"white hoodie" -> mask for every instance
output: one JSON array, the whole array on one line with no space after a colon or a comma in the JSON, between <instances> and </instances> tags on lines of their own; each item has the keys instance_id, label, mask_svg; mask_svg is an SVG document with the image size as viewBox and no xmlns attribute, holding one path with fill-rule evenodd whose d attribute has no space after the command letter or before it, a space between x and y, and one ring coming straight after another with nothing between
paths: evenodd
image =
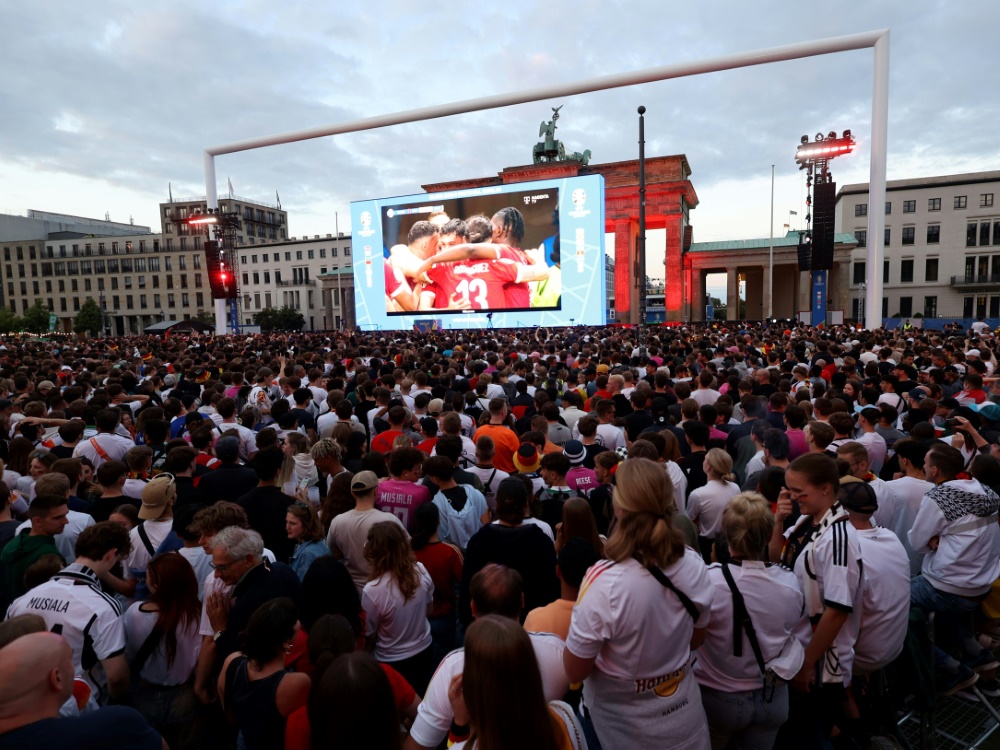
<instances>
[{"instance_id":1,"label":"white hoodie","mask_svg":"<svg viewBox=\"0 0 1000 750\"><path fill-rule=\"evenodd\" d=\"M974 479L947 481L936 486L924 496L908 536L912 552L925 554L920 573L938 590L969 598L986 594L1000 575L1000 528L997 515L1000 508L1000 497ZM938 537L938 550L931 550L929 543L933 537Z\"/></svg>"}]
</instances>

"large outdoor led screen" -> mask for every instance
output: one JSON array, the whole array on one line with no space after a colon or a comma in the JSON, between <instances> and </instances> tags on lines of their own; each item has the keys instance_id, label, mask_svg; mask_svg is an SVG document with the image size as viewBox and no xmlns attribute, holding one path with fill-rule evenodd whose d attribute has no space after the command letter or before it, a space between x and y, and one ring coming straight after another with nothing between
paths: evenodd
<instances>
[{"instance_id":1,"label":"large outdoor led screen","mask_svg":"<svg viewBox=\"0 0 1000 750\"><path fill-rule=\"evenodd\" d=\"M352 202L352 238L357 324L364 330L410 329L414 327L465 328L553 326L577 324L596 325L604 324L605 296L604 225L604 180L600 175Z\"/></svg>"}]
</instances>

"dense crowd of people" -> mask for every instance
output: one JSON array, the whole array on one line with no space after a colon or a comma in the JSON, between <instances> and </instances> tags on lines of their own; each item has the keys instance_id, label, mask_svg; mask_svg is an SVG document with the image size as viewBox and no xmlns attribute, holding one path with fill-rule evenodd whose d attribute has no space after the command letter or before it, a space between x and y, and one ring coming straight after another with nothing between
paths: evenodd
<instances>
[{"instance_id":1,"label":"dense crowd of people","mask_svg":"<svg viewBox=\"0 0 1000 750\"><path fill-rule=\"evenodd\" d=\"M86 748L392 749L779 748L867 747L885 729L884 694L918 690L899 664L920 660L908 647L916 626L933 616L937 640L925 657L938 693L1000 695L995 650L1000 644L1000 398L995 337L981 321L969 329L932 332L735 324L632 328L337 333L91 340L9 337L0 344L0 637L0 749L67 746Z\"/></svg>"}]
</instances>

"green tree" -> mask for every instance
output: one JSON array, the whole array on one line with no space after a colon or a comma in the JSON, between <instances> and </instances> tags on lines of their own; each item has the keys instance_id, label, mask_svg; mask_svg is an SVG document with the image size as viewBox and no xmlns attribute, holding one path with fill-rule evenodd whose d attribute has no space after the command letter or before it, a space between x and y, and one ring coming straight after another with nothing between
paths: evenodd
<instances>
[{"instance_id":1,"label":"green tree","mask_svg":"<svg viewBox=\"0 0 1000 750\"><path fill-rule=\"evenodd\" d=\"M41 334L49 332L49 318L50 312L40 299L36 299L33 305L25 311L22 321L24 330L31 333Z\"/></svg>"},{"instance_id":2,"label":"green tree","mask_svg":"<svg viewBox=\"0 0 1000 750\"><path fill-rule=\"evenodd\" d=\"M87 298L81 306L79 311L75 317L73 329L76 333L89 333L96 336L101 330L101 312L100 308L93 298Z\"/></svg>"},{"instance_id":3,"label":"green tree","mask_svg":"<svg viewBox=\"0 0 1000 750\"><path fill-rule=\"evenodd\" d=\"M23 330L23 321L18 317L5 305L0 308L0 332L14 332Z\"/></svg>"},{"instance_id":4,"label":"green tree","mask_svg":"<svg viewBox=\"0 0 1000 750\"><path fill-rule=\"evenodd\" d=\"M195 320L206 325L213 326L215 325L215 316L213 312L204 310L199 308L193 318Z\"/></svg>"},{"instance_id":5,"label":"green tree","mask_svg":"<svg viewBox=\"0 0 1000 750\"><path fill-rule=\"evenodd\" d=\"M304 316L296 309L286 306L279 309L268 307L254 314L253 319L255 324L259 325L262 331L272 331L301 330L305 324Z\"/></svg>"}]
</instances>

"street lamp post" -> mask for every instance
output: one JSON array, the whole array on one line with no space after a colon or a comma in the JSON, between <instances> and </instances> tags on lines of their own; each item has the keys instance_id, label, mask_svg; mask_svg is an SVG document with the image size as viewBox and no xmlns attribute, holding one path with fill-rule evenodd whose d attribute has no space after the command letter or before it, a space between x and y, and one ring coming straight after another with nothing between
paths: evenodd
<instances>
[{"instance_id":1,"label":"street lamp post","mask_svg":"<svg viewBox=\"0 0 1000 750\"><path fill-rule=\"evenodd\" d=\"M639 352L640 356L644 356L646 352L646 314L647 300L646 277L646 194L644 140L644 114L647 109L643 106L639 106L637 111L639 115L639 183L638 187L639 201L638 223L639 227L638 244L637 275L639 286L639 306L640 347Z\"/></svg>"}]
</instances>

